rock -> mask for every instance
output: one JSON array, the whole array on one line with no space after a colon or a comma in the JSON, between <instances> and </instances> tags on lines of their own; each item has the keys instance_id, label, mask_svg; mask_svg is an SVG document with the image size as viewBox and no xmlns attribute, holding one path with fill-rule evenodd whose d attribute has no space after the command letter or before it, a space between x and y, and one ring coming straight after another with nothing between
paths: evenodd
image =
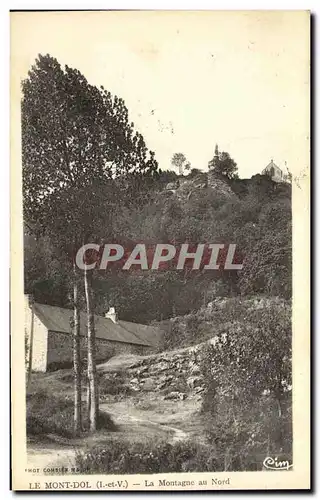
<instances>
[{"instance_id":1,"label":"rock","mask_svg":"<svg viewBox=\"0 0 320 500\"><path fill-rule=\"evenodd\" d=\"M203 392L204 391L204 387L202 386L197 387L195 389L195 393L196 393L198 394Z\"/></svg>"},{"instance_id":2,"label":"rock","mask_svg":"<svg viewBox=\"0 0 320 500\"><path fill-rule=\"evenodd\" d=\"M130 389L135 392L139 392L140 390L141 389L137 386L130 386Z\"/></svg>"},{"instance_id":3,"label":"rock","mask_svg":"<svg viewBox=\"0 0 320 500\"><path fill-rule=\"evenodd\" d=\"M165 400L169 400L180 399L180 393L176 391L173 391L171 392L164 397Z\"/></svg>"},{"instance_id":4,"label":"rock","mask_svg":"<svg viewBox=\"0 0 320 500\"><path fill-rule=\"evenodd\" d=\"M202 401L202 397L201 394L196 394L192 397L196 400L194 401Z\"/></svg>"},{"instance_id":5,"label":"rock","mask_svg":"<svg viewBox=\"0 0 320 500\"><path fill-rule=\"evenodd\" d=\"M153 378L149 378L144 381L143 388L144 391L155 391L157 386L157 380L156 380Z\"/></svg>"},{"instance_id":6,"label":"rock","mask_svg":"<svg viewBox=\"0 0 320 500\"><path fill-rule=\"evenodd\" d=\"M140 375L141 375L149 370L149 367L147 366L142 368L138 370L137 369L137 374Z\"/></svg>"},{"instance_id":7,"label":"rock","mask_svg":"<svg viewBox=\"0 0 320 500\"><path fill-rule=\"evenodd\" d=\"M157 386L157 390L161 390L167 387L169 385L165 382L162 383L161 383Z\"/></svg>"},{"instance_id":8,"label":"rock","mask_svg":"<svg viewBox=\"0 0 320 500\"><path fill-rule=\"evenodd\" d=\"M201 372L200 367L198 365L194 363L190 368L189 370L191 374L195 375L196 374L200 374Z\"/></svg>"},{"instance_id":9,"label":"rock","mask_svg":"<svg viewBox=\"0 0 320 500\"><path fill-rule=\"evenodd\" d=\"M168 363L163 361L163 362L158 363L150 367L149 372L153 374L156 373L160 373L169 369L170 367Z\"/></svg>"},{"instance_id":10,"label":"rock","mask_svg":"<svg viewBox=\"0 0 320 500\"><path fill-rule=\"evenodd\" d=\"M201 377L189 377L186 382L190 390L192 390L196 387L200 387L199 386L201 383L202 382Z\"/></svg>"},{"instance_id":11,"label":"rock","mask_svg":"<svg viewBox=\"0 0 320 500\"><path fill-rule=\"evenodd\" d=\"M237 195L233 192L229 185L223 180L218 177L217 176L214 172L210 171L208 173L208 187L215 190L216 191L227 198L232 199L237 199Z\"/></svg>"},{"instance_id":12,"label":"rock","mask_svg":"<svg viewBox=\"0 0 320 500\"><path fill-rule=\"evenodd\" d=\"M157 380L157 382L162 384L163 383L170 383L173 379L173 375L164 375L160 376Z\"/></svg>"},{"instance_id":13,"label":"rock","mask_svg":"<svg viewBox=\"0 0 320 500\"><path fill-rule=\"evenodd\" d=\"M217 336L214 337L208 340L208 343L211 345L215 346L219 341L219 337Z\"/></svg>"},{"instance_id":14,"label":"rock","mask_svg":"<svg viewBox=\"0 0 320 500\"><path fill-rule=\"evenodd\" d=\"M157 382L157 390L161 390L165 388L169 385L171 384L173 377L174 376L170 375L167 376L164 375L160 377L159 378Z\"/></svg>"},{"instance_id":15,"label":"rock","mask_svg":"<svg viewBox=\"0 0 320 500\"><path fill-rule=\"evenodd\" d=\"M175 182L171 182L167 184L165 188L166 190L170 190L175 192L175 191L179 186L179 181Z\"/></svg>"}]
</instances>

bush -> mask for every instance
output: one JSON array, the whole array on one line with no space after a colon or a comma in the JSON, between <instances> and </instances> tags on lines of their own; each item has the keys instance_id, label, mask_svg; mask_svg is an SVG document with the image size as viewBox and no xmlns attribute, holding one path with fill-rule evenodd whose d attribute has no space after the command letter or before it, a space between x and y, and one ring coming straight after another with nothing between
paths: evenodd
<instances>
[{"instance_id":1,"label":"bush","mask_svg":"<svg viewBox=\"0 0 320 500\"><path fill-rule=\"evenodd\" d=\"M254 329L264 324L263 314L273 317L276 324L278 315L280 323L285 314L288 319L290 328L291 306L289 301L278 297L268 297L261 295L255 295L254 298L246 297L217 297L197 311L184 316L179 316L170 320L166 320L158 323L157 325L163 332L161 345L159 350L168 350L195 345L222 334L237 326L247 328L252 320Z\"/></svg>"},{"instance_id":2,"label":"bush","mask_svg":"<svg viewBox=\"0 0 320 500\"><path fill-rule=\"evenodd\" d=\"M118 428L114 422L109 414L100 410L99 413L98 417L97 426L98 430L102 429L106 429L110 432L115 432L119 429Z\"/></svg>"},{"instance_id":3,"label":"bush","mask_svg":"<svg viewBox=\"0 0 320 500\"><path fill-rule=\"evenodd\" d=\"M212 440L210 444L205 444L190 440L178 442L171 444L167 442L149 443L133 443L114 440L108 443L108 447L95 447L83 452L76 452L76 466L83 472L91 474L134 474L182 472L219 472L229 470L261 470L263 461L267 455L263 455L257 461L257 454L252 454L249 446L243 450L233 448L223 449ZM230 429L230 436L234 437L234 429Z\"/></svg>"},{"instance_id":4,"label":"bush","mask_svg":"<svg viewBox=\"0 0 320 500\"><path fill-rule=\"evenodd\" d=\"M237 399L220 395L214 399L215 410L211 413L205 412L206 430L206 438L216 451L217 457L223 457L224 462L223 470L261 470L264 459L268 456L276 456L280 459L292 461L292 419L290 394L286 401L282 400L282 414L278 414L278 404L276 400L267 396L259 398L251 398Z\"/></svg>"},{"instance_id":5,"label":"bush","mask_svg":"<svg viewBox=\"0 0 320 500\"><path fill-rule=\"evenodd\" d=\"M69 438L74 436L73 422L74 412L74 403L72 399L68 397L58 397L48 394L45 390L32 393L27 395L27 416L26 423L28 436L44 436L49 434L53 434ZM103 428L113 432L117 429L110 416L104 412L100 412L98 419L98 430ZM88 423L84 418L83 425L83 432L88 431ZM85 415L85 405L83 405L83 415Z\"/></svg>"},{"instance_id":6,"label":"bush","mask_svg":"<svg viewBox=\"0 0 320 500\"><path fill-rule=\"evenodd\" d=\"M99 392L100 396L109 395L128 395L132 394L132 390L126 383L126 379L124 375L117 373L115 377L111 375L112 376L102 373L98 373Z\"/></svg>"},{"instance_id":7,"label":"bush","mask_svg":"<svg viewBox=\"0 0 320 500\"><path fill-rule=\"evenodd\" d=\"M72 437L73 433L73 401L69 398L58 398L51 395L49 396L44 390L31 394L27 394L27 435L36 435L55 434L66 437Z\"/></svg>"},{"instance_id":8,"label":"bush","mask_svg":"<svg viewBox=\"0 0 320 500\"><path fill-rule=\"evenodd\" d=\"M56 375L56 380L58 380L69 385L73 384L74 380L74 374L72 370L64 371L66 370L62 370L58 372L56 372L55 377Z\"/></svg>"},{"instance_id":9,"label":"bush","mask_svg":"<svg viewBox=\"0 0 320 500\"><path fill-rule=\"evenodd\" d=\"M278 307L247 308L246 321L238 315L238 321L230 321L229 328L219 335L215 346L208 346L202 362L202 370L205 386L202 409L205 416L207 428L207 438L217 451L218 456L225 457L224 470L257 470L262 468L263 459L268 456L291 458L292 450L291 377L291 316L289 307L276 303Z\"/></svg>"},{"instance_id":10,"label":"bush","mask_svg":"<svg viewBox=\"0 0 320 500\"><path fill-rule=\"evenodd\" d=\"M167 442L149 443L133 443L114 440L108 443L108 447L104 448L100 447L91 448L85 452L78 452L76 455L76 464L80 471L85 471L94 474L102 473L121 474L184 472L192 472L213 471L219 469L219 463L211 447L205 446L192 441L184 441L171 444ZM220 466L224 462L220 460Z\"/></svg>"}]
</instances>

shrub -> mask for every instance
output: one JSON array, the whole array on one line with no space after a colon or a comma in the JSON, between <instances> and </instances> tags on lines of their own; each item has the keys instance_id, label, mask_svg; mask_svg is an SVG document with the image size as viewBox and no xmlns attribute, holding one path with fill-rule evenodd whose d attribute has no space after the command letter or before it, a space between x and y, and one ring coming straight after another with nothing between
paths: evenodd
<instances>
[{"instance_id":1,"label":"shrub","mask_svg":"<svg viewBox=\"0 0 320 500\"><path fill-rule=\"evenodd\" d=\"M99 392L100 396L109 395L128 395L132 394L132 390L126 383L126 379L124 375L118 373L116 377L113 377L103 373L98 373Z\"/></svg>"},{"instance_id":2,"label":"shrub","mask_svg":"<svg viewBox=\"0 0 320 500\"><path fill-rule=\"evenodd\" d=\"M98 417L97 426L98 430L101 429L105 429L109 431L110 432L116 432L118 429L117 425L114 423L110 415L106 412L100 410L99 413Z\"/></svg>"},{"instance_id":3,"label":"shrub","mask_svg":"<svg viewBox=\"0 0 320 500\"><path fill-rule=\"evenodd\" d=\"M224 470L261 470L263 459L271 454L275 454L279 457L284 454L287 460L291 455L292 434L291 395L291 321L290 308L278 304L278 308L247 308L246 321L230 321L229 328L219 337L215 346L208 346L202 361L202 369L205 385L202 409L206 417L207 427L207 438L217 451L218 456L225 457Z\"/></svg>"},{"instance_id":4,"label":"shrub","mask_svg":"<svg viewBox=\"0 0 320 500\"><path fill-rule=\"evenodd\" d=\"M43 435L51 433L60 435L66 437L72 437L73 433L73 401L69 398L58 398L50 395L43 390L32 394L27 394L27 435Z\"/></svg>"},{"instance_id":5,"label":"shrub","mask_svg":"<svg viewBox=\"0 0 320 500\"><path fill-rule=\"evenodd\" d=\"M92 474L121 474L187 472L215 472L229 470L256 470L262 467L262 462L266 455L262 459L258 466L246 450L236 450L235 456L231 455L235 450L231 449L222 450L213 440L210 444L201 443L191 440L178 442L171 444L167 442L147 443L134 443L114 440L108 443L108 447L94 447L76 454L76 464L80 471Z\"/></svg>"},{"instance_id":6,"label":"shrub","mask_svg":"<svg viewBox=\"0 0 320 500\"><path fill-rule=\"evenodd\" d=\"M27 416L26 423L28 436L44 436L49 434L53 434L69 438L74 436L73 424L74 408L74 401L69 397L57 397L47 393L46 391L42 390L27 395ZM98 419L98 429L104 428L112 432L117 429L110 416L104 412L100 412ZM83 432L88 431L88 423L84 418L83 425ZM85 416L85 405L83 405L83 413Z\"/></svg>"},{"instance_id":7,"label":"shrub","mask_svg":"<svg viewBox=\"0 0 320 500\"><path fill-rule=\"evenodd\" d=\"M73 384L74 380L74 374L72 370L64 371L66 370L61 370L60 372L56 372L56 379L69 385L69 384Z\"/></svg>"},{"instance_id":8,"label":"shrub","mask_svg":"<svg viewBox=\"0 0 320 500\"><path fill-rule=\"evenodd\" d=\"M81 471L85 471L92 474L101 473L125 474L136 473L166 473L164 472L212 471L212 451L210 447L202 446L195 442L189 441L178 442L171 444L167 442L147 443L133 443L116 441L109 442L106 448L98 447L92 448L84 452L78 452L76 456L76 465Z\"/></svg>"}]
</instances>

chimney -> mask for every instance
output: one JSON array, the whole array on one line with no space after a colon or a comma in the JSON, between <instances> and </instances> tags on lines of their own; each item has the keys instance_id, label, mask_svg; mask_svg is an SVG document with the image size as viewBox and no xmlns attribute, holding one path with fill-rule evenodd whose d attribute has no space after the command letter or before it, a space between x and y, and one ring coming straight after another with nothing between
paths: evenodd
<instances>
[{"instance_id":1,"label":"chimney","mask_svg":"<svg viewBox=\"0 0 320 500\"><path fill-rule=\"evenodd\" d=\"M112 323L117 323L117 314L114 307L110 307L108 312L106 313L105 314L105 318L109 319L114 322Z\"/></svg>"}]
</instances>

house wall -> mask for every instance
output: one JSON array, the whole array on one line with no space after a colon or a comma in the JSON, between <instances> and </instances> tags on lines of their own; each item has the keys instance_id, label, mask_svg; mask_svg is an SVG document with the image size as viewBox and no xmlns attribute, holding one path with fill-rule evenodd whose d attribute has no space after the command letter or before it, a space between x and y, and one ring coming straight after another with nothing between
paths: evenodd
<instances>
[{"instance_id":1,"label":"house wall","mask_svg":"<svg viewBox=\"0 0 320 500\"><path fill-rule=\"evenodd\" d=\"M56 332L50 331L48 335L47 364L48 368L51 369L57 368L62 365L67 365L72 363L73 357L73 338L72 334ZM153 352L152 348L120 342L109 341L109 340L96 339L96 351L97 361L100 362L107 360L114 355L131 353L134 354L147 354ZM82 337L80 346L82 359L86 359L87 355L87 345L86 338Z\"/></svg>"},{"instance_id":2,"label":"house wall","mask_svg":"<svg viewBox=\"0 0 320 500\"><path fill-rule=\"evenodd\" d=\"M32 370L35 371L45 372L47 367L47 350L48 332L46 328L43 324L33 312L29 304L29 296L25 296L25 306L24 308L25 322L26 350L27 366L29 366L30 353L30 349L32 349ZM33 338L32 345L31 344L31 337Z\"/></svg>"},{"instance_id":3,"label":"house wall","mask_svg":"<svg viewBox=\"0 0 320 500\"><path fill-rule=\"evenodd\" d=\"M274 170L274 175L271 177L275 180L282 180L282 171L280 169L275 167Z\"/></svg>"},{"instance_id":4,"label":"house wall","mask_svg":"<svg viewBox=\"0 0 320 500\"><path fill-rule=\"evenodd\" d=\"M271 167L266 167L262 172L262 174L270 175L273 181L282 181L283 179L283 175L282 170L278 167L273 165L274 171L273 175L271 175Z\"/></svg>"}]
</instances>

